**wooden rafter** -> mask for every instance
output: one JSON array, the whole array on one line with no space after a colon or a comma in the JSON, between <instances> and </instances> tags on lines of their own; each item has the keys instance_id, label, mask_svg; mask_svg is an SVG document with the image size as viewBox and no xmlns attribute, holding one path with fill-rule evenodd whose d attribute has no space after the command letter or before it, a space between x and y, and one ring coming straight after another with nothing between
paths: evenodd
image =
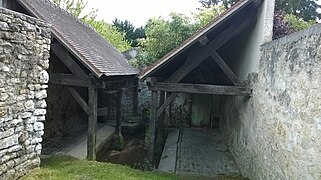
<instances>
[{"instance_id":1,"label":"wooden rafter","mask_svg":"<svg viewBox=\"0 0 321 180\"><path fill-rule=\"evenodd\" d=\"M70 55L68 51L60 44L58 43L56 43L51 45L51 48L54 53L67 67L75 76L80 77L88 77L88 76L82 69L75 61Z\"/></svg>"},{"instance_id":2,"label":"wooden rafter","mask_svg":"<svg viewBox=\"0 0 321 180\"><path fill-rule=\"evenodd\" d=\"M169 77L165 80L165 82L172 83L178 82L184 78L188 74L203 62L206 58L210 56L212 52L214 52L238 34L254 23L256 20L256 16L251 16L253 17L248 17L240 19L239 19L228 28L226 29L215 38L202 48L197 48L191 51L190 52L187 58L186 63L175 72Z\"/></svg>"}]
</instances>

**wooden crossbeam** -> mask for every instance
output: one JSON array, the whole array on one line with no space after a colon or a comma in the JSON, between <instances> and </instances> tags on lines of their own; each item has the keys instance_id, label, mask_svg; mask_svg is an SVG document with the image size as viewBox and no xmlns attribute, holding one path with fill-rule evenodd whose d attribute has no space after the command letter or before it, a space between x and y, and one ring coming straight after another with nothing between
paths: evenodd
<instances>
[{"instance_id":1,"label":"wooden crossbeam","mask_svg":"<svg viewBox=\"0 0 321 180\"><path fill-rule=\"evenodd\" d=\"M188 74L198 66L208 57L209 57L212 51L216 51L218 49L238 34L240 33L255 22L256 20L256 16L251 16L253 17L248 17L240 19L234 23L228 28L226 29L204 47L195 49L191 51L190 52L184 65L181 67L169 77L165 80L165 82L172 83L178 82L184 78Z\"/></svg>"},{"instance_id":2,"label":"wooden crossbeam","mask_svg":"<svg viewBox=\"0 0 321 180\"><path fill-rule=\"evenodd\" d=\"M69 87L68 89L69 91L76 101L83 109L88 115L90 111L90 110L87 104L79 94L74 88Z\"/></svg>"},{"instance_id":3,"label":"wooden crossbeam","mask_svg":"<svg viewBox=\"0 0 321 180\"><path fill-rule=\"evenodd\" d=\"M227 76L232 82L235 85L240 85L241 83L237 76L235 74L224 61L221 57L217 52L213 52L212 51L211 56L217 64Z\"/></svg>"},{"instance_id":4,"label":"wooden crossbeam","mask_svg":"<svg viewBox=\"0 0 321 180\"><path fill-rule=\"evenodd\" d=\"M176 93L172 93L160 107L157 111L157 118L161 115L171 102L176 98L178 94Z\"/></svg>"},{"instance_id":5,"label":"wooden crossbeam","mask_svg":"<svg viewBox=\"0 0 321 180\"><path fill-rule=\"evenodd\" d=\"M251 91L248 87L242 86L231 86L213 85L197 84L177 83L163 83L159 82L154 85L154 86L150 87L151 90L156 91L177 92L193 93L198 94L203 94L224 95L245 96L251 95Z\"/></svg>"},{"instance_id":6,"label":"wooden crossbeam","mask_svg":"<svg viewBox=\"0 0 321 180\"><path fill-rule=\"evenodd\" d=\"M89 87L94 86L91 83L90 79L86 77L77 77L73 75L69 74L50 74L50 78L49 83L56 84L64 85L68 86L85 87Z\"/></svg>"},{"instance_id":7,"label":"wooden crossbeam","mask_svg":"<svg viewBox=\"0 0 321 180\"><path fill-rule=\"evenodd\" d=\"M80 77L84 77L88 76L82 69L75 61L70 55L68 51L60 44L56 43L51 45L51 48L54 53L67 67L75 76Z\"/></svg>"}]
</instances>

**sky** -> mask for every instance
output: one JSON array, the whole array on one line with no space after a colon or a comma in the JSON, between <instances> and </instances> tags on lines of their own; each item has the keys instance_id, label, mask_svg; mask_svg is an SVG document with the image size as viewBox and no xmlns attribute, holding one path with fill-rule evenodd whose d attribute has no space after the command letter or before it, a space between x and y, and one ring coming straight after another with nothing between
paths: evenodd
<instances>
[{"instance_id":1,"label":"sky","mask_svg":"<svg viewBox=\"0 0 321 180\"><path fill-rule=\"evenodd\" d=\"M103 19L107 22L110 23L116 18L123 21L128 19L132 23L137 27L144 26L148 19L155 17L162 17L167 18L170 12L177 12L187 14L191 14L191 12L195 12L197 7L198 9L201 4L196 0L108 0L110 1L102 0L88 0L87 8L86 6L87 11L93 8L98 10L98 19Z\"/></svg>"}]
</instances>

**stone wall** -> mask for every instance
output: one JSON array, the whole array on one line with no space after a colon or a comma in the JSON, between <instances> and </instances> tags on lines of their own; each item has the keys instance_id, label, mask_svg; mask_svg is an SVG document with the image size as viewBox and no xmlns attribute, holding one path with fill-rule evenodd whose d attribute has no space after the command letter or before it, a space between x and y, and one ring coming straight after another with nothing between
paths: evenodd
<instances>
[{"instance_id":1,"label":"stone wall","mask_svg":"<svg viewBox=\"0 0 321 180\"><path fill-rule=\"evenodd\" d=\"M32 168L39 166L40 162L39 156L42 148L41 144L44 126L43 122L45 119L46 109L47 85L49 78L48 74L46 70L49 65L49 54L51 33L49 25L33 18L4 9L0 8L0 104L0 179L16 179Z\"/></svg>"},{"instance_id":2,"label":"stone wall","mask_svg":"<svg viewBox=\"0 0 321 180\"><path fill-rule=\"evenodd\" d=\"M249 98L247 97L234 97L224 98L222 105L222 120L220 126L226 138L231 151L234 155L236 160L244 175L253 179L321 179L321 88L320 84L321 80L321 25L317 25L309 29L294 34L262 46L258 74L253 74L248 77L253 84L253 96Z\"/></svg>"}]
</instances>

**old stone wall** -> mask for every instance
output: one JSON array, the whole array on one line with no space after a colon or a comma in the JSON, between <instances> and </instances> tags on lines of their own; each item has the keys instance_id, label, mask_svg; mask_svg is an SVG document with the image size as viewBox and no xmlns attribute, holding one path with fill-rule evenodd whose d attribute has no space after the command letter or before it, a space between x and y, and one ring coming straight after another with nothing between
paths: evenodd
<instances>
[{"instance_id":1,"label":"old stone wall","mask_svg":"<svg viewBox=\"0 0 321 180\"><path fill-rule=\"evenodd\" d=\"M47 85L49 78L48 74L46 70L49 65L49 54L51 33L50 26L43 22L30 17L0 8L0 104L0 179L16 179L32 168L39 166L40 162L39 156L42 148L41 144L44 127L43 121L45 120L46 109Z\"/></svg>"},{"instance_id":2,"label":"old stone wall","mask_svg":"<svg viewBox=\"0 0 321 180\"><path fill-rule=\"evenodd\" d=\"M291 35L262 46L258 74L253 74L248 77L253 84L253 96L249 98L247 97L233 97L225 98L222 102L222 119L220 126L227 140L229 146L243 174L253 179L321 179L321 88L320 84L321 80L321 25L317 25L309 29Z\"/></svg>"}]
</instances>

